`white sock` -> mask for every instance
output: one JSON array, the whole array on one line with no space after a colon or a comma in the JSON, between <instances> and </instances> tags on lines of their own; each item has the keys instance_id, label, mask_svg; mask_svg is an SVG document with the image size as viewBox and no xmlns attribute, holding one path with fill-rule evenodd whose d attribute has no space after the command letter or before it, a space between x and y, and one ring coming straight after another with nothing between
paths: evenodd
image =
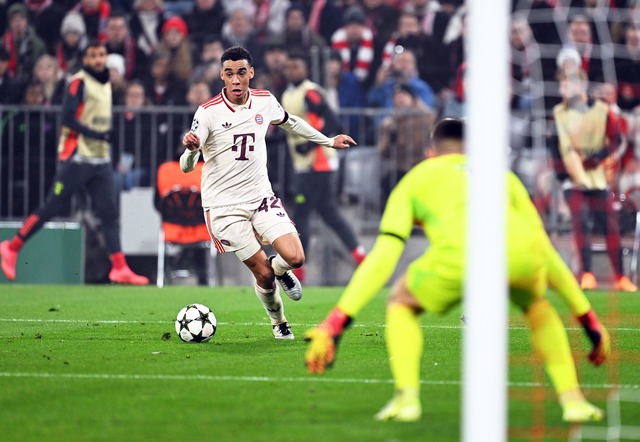
<instances>
[{"instance_id":1,"label":"white sock","mask_svg":"<svg viewBox=\"0 0 640 442\"><path fill-rule=\"evenodd\" d=\"M277 286L273 289L264 289L255 284L255 291L256 295L263 305L267 314L270 317L272 325L280 324L287 321L284 312L284 306Z\"/></svg>"},{"instance_id":2,"label":"white sock","mask_svg":"<svg viewBox=\"0 0 640 442\"><path fill-rule=\"evenodd\" d=\"M293 268L278 254L276 254L275 258L271 261L271 265L277 277L282 275L289 270Z\"/></svg>"}]
</instances>

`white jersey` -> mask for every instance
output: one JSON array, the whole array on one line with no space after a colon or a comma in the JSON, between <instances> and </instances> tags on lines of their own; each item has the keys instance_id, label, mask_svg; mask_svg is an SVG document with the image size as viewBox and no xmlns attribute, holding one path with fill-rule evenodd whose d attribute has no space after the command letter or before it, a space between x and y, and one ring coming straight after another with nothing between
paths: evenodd
<instances>
[{"instance_id":1,"label":"white jersey","mask_svg":"<svg viewBox=\"0 0 640 442\"><path fill-rule=\"evenodd\" d=\"M204 161L202 176L202 204L204 208L209 208L241 204L260 200L273 191L267 174L267 156L265 139L269 124L281 124L287 115L278 101L270 92L265 90L249 89L249 98L243 106L237 106L229 102L222 92L198 107L193 119L191 131L200 138Z\"/></svg>"}]
</instances>

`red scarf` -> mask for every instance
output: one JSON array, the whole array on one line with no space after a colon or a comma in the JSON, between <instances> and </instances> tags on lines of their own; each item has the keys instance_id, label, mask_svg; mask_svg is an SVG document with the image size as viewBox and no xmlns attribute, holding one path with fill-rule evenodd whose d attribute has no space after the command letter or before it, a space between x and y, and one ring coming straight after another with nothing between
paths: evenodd
<instances>
[{"instance_id":1,"label":"red scarf","mask_svg":"<svg viewBox=\"0 0 640 442\"><path fill-rule=\"evenodd\" d=\"M104 43L106 40L106 22L110 15L111 11L110 3L107 1L101 1L97 9L91 10L83 7L82 3L78 3L72 10L73 11L78 12L82 15L90 15L99 12L98 38L100 42Z\"/></svg>"},{"instance_id":2,"label":"red scarf","mask_svg":"<svg viewBox=\"0 0 640 442\"><path fill-rule=\"evenodd\" d=\"M4 44L5 49L9 52L10 56L8 66L8 70L11 76L15 76L17 68L17 56L16 52L14 34L10 31L6 31L3 38Z\"/></svg>"}]
</instances>

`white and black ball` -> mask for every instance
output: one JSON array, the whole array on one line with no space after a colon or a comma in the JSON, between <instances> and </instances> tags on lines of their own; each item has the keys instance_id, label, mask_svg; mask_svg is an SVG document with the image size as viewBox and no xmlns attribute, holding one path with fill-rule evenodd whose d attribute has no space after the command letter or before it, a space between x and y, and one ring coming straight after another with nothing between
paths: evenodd
<instances>
[{"instance_id":1,"label":"white and black ball","mask_svg":"<svg viewBox=\"0 0 640 442\"><path fill-rule=\"evenodd\" d=\"M190 343L202 343L211 340L215 334L217 327L217 321L215 315L209 307L201 304L189 304L180 310L176 318L175 324L176 332L182 341Z\"/></svg>"}]
</instances>

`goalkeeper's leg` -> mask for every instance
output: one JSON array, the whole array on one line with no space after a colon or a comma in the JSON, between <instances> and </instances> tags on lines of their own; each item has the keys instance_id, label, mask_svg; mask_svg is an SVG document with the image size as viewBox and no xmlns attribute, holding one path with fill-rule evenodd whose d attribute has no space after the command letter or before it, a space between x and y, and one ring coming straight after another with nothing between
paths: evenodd
<instances>
[{"instance_id":1,"label":"goalkeeper's leg","mask_svg":"<svg viewBox=\"0 0 640 442\"><path fill-rule=\"evenodd\" d=\"M525 313L529 325L533 345L543 358L546 370L558 395L563 411L563 420L571 422L577 422L600 421L604 416L604 412L586 401L578 383L575 365L571 352L567 336L562 323L556 311L547 299L541 298L534 300Z\"/></svg>"},{"instance_id":2,"label":"goalkeeper's leg","mask_svg":"<svg viewBox=\"0 0 640 442\"><path fill-rule=\"evenodd\" d=\"M419 420L421 416L421 406L419 396L420 385L419 376L423 342L423 338L418 316L422 309L406 287L406 279L403 275L394 287L387 310L386 340L392 374L394 379L395 393L392 399L374 416L378 420L384 421L391 420L409 422Z\"/></svg>"}]
</instances>

